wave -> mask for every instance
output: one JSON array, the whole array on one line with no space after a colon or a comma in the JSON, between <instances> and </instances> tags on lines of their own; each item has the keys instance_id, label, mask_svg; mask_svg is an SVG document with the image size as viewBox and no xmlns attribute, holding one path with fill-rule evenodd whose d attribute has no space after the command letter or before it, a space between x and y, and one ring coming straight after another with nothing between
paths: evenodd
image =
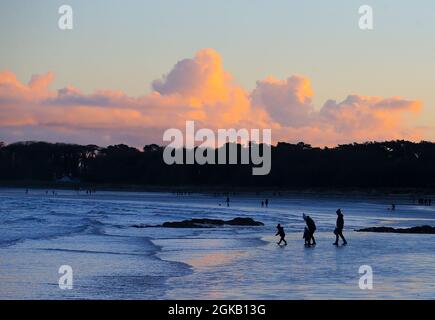
<instances>
[{"instance_id":1,"label":"wave","mask_svg":"<svg viewBox=\"0 0 435 320\"><path fill-rule=\"evenodd\" d=\"M20 229L24 229L18 233L20 234L10 234L3 232L0 239L0 247L12 246L27 240L48 240L63 237L72 236L78 234L105 235L105 229L106 225L102 222L98 220L90 218L83 218L78 220L72 221L74 224L73 226L69 225L64 227L50 226L47 220L35 217L23 217L25 218L11 219L2 223L11 225L21 224ZM33 226L38 222L38 227Z\"/></svg>"},{"instance_id":2,"label":"wave","mask_svg":"<svg viewBox=\"0 0 435 320\"><path fill-rule=\"evenodd\" d=\"M102 222L98 220L91 218L84 218L79 221L83 224L76 229L80 232L78 233L83 233L97 235L104 235L105 233L105 224Z\"/></svg>"},{"instance_id":3,"label":"wave","mask_svg":"<svg viewBox=\"0 0 435 320\"><path fill-rule=\"evenodd\" d=\"M12 224L30 222L43 223L47 222L47 220L42 218L28 216L28 217L19 218L13 219L9 219L4 221L3 224Z\"/></svg>"}]
</instances>

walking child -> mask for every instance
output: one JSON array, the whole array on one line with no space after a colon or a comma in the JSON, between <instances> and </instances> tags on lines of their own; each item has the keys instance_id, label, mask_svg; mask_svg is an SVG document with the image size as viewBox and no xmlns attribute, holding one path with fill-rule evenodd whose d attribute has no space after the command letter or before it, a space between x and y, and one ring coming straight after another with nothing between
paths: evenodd
<instances>
[{"instance_id":1,"label":"walking child","mask_svg":"<svg viewBox=\"0 0 435 320\"><path fill-rule=\"evenodd\" d=\"M276 236L280 235L280 241L276 244L281 245L282 242L284 242L284 245L287 245L287 243L285 239L285 232L283 227L279 224L277 226L277 231Z\"/></svg>"}]
</instances>

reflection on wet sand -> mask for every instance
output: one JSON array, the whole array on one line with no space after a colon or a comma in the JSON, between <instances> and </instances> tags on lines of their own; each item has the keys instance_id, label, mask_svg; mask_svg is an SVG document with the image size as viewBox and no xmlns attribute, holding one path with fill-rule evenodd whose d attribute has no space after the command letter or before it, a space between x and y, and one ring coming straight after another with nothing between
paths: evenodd
<instances>
[{"instance_id":1,"label":"reflection on wet sand","mask_svg":"<svg viewBox=\"0 0 435 320\"><path fill-rule=\"evenodd\" d=\"M199 268L218 266L231 263L242 258L247 256L247 253L242 251L228 251L226 252L223 251L219 252L208 252L194 253L192 258L190 258L185 262L195 268Z\"/></svg>"}]
</instances>

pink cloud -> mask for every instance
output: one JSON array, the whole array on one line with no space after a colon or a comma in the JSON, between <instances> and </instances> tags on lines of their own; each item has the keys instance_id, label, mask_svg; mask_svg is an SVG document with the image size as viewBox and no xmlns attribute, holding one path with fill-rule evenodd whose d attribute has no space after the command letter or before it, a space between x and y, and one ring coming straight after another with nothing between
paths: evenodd
<instances>
[{"instance_id":1,"label":"pink cloud","mask_svg":"<svg viewBox=\"0 0 435 320\"><path fill-rule=\"evenodd\" d=\"M270 77L262 81L257 81L257 86L251 95L251 101L254 107L261 110L266 110L273 121L285 126L296 127L300 127L306 125L310 120L311 115L314 111L311 99L314 94L309 80L301 76L293 76L285 80L280 80Z\"/></svg>"},{"instance_id":2,"label":"pink cloud","mask_svg":"<svg viewBox=\"0 0 435 320\"><path fill-rule=\"evenodd\" d=\"M80 143L127 143L139 146L151 142L161 143L163 130L173 127L183 128L186 120L195 120L199 126L213 128L273 128L272 133L275 141L303 141L316 145L332 145L345 142L393 139L399 138L417 140L422 138L422 132L408 125L405 115L418 113L422 107L422 102L395 97L389 98L350 95L340 103L329 99L320 109L312 104L314 93L308 78L301 76L292 76L285 80L279 80L272 77L257 82L256 88L250 93L236 83L230 73L224 69L220 55L212 49L202 49L193 58L179 61L168 74L152 83L153 93L133 98L121 91L101 90L87 94L72 86L53 91L50 87L54 77L53 73L32 77L28 84L21 83L11 71L0 72L0 132L2 139L9 141L26 140L74 141Z\"/></svg>"}]
</instances>

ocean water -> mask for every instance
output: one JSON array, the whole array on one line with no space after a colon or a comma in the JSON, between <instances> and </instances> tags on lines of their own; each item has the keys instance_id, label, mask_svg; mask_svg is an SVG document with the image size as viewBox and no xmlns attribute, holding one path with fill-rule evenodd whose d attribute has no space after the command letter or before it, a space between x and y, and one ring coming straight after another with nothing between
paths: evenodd
<instances>
[{"instance_id":1,"label":"ocean water","mask_svg":"<svg viewBox=\"0 0 435 320\"><path fill-rule=\"evenodd\" d=\"M405 227L423 225L435 225L435 208L414 205L410 197L379 197L316 195L233 195L229 209L225 203L226 197L203 194L180 196L171 193L99 192L92 195L64 190L58 191L56 196L43 190L30 190L27 195L23 189L0 189L0 299L405 299L435 299L435 235L422 235L358 233L353 229L372 226ZM265 227L223 227L208 229L135 228L134 225L156 225L164 222L196 218L231 219L235 217L251 217L264 223ZM304 223L301 216L303 212L315 218L318 229L316 233L317 247L304 248L302 236ZM344 233L350 245L336 247L332 245L335 238L333 234L337 208L342 208L346 224ZM71 290L62 290L59 286L59 266L70 265L73 271L73 286ZM359 286L360 274L359 269L364 264L373 269L373 290L362 290ZM276 245L275 226L280 222L286 229L288 246L282 247ZM270 200L269 208L261 208L260 202L266 198ZM388 210L392 202L397 204L396 212Z\"/></svg>"}]
</instances>

